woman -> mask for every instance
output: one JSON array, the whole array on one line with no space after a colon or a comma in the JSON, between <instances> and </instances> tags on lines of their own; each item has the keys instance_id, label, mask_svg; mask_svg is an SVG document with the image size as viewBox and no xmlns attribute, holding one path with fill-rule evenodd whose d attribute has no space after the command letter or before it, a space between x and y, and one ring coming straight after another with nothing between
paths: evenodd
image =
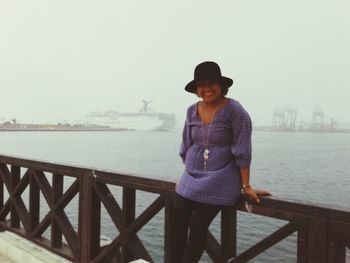
<instances>
[{"instance_id":1,"label":"woman","mask_svg":"<svg viewBox=\"0 0 350 263\"><path fill-rule=\"evenodd\" d=\"M251 121L249 115L238 101L224 97L232 83L232 79L222 76L219 66L214 62L204 62L195 67L194 79L186 85L185 90L200 97L201 101L189 107L183 132L183 140L180 151L180 155L185 165L185 170L181 179L176 188L177 195L174 204L174 214L172 222L171 263L197 263L202 256L206 243L206 239L209 225L223 206L234 206L241 193L241 189L250 197L258 203L260 202L257 194L249 184L249 169L251 161Z\"/></svg>"}]
</instances>

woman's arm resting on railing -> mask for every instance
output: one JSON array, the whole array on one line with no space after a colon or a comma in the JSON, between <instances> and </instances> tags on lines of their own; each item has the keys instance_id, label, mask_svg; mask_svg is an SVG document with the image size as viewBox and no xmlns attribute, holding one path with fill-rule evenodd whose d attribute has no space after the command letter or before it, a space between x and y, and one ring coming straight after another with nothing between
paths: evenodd
<instances>
[{"instance_id":1,"label":"woman's arm resting on railing","mask_svg":"<svg viewBox=\"0 0 350 263\"><path fill-rule=\"evenodd\" d=\"M272 195L268 192L260 189L255 189L251 187L249 182L250 174L250 168L240 168L240 174L241 178L242 188L244 190L245 194L252 198L258 203L260 203L260 199L257 197L260 195Z\"/></svg>"}]
</instances>

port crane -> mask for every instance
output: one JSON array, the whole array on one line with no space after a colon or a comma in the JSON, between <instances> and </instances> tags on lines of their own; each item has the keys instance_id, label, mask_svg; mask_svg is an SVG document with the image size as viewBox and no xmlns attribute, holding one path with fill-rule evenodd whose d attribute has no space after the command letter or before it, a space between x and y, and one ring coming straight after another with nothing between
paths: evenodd
<instances>
[{"instance_id":1,"label":"port crane","mask_svg":"<svg viewBox=\"0 0 350 263\"><path fill-rule=\"evenodd\" d=\"M273 119L273 128L277 130L294 130L296 126L297 110L289 108L284 108L286 109L276 109L274 110Z\"/></svg>"}]
</instances>

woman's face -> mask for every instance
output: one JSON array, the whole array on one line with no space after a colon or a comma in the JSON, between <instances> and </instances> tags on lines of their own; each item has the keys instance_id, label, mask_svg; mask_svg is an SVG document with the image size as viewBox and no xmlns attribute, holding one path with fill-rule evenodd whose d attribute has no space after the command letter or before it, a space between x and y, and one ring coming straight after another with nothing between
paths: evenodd
<instances>
[{"instance_id":1,"label":"woman's face","mask_svg":"<svg viewBox=\"0 0 350 263\"><path fill-rule=\"evenodd\" d=\"M204 102L209 103L216 103L221 100L223 96L222 93L222 89L219 83L215 82L208 81L204 81L202 82L198 82L196 86L196 92L198 96L202 98Z\"/></svg>"}]
</instances>

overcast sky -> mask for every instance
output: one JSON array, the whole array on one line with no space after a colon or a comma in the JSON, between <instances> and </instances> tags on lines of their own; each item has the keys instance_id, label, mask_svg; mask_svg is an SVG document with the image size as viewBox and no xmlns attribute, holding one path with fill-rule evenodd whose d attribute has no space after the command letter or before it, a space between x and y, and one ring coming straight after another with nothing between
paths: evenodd
<instances>
[{"instance_id":1,"label":"overcast sky","mask_svg":"<svg viewBox=\"0 0 350 263\"><path fill-rule=\"evenodd\" d=\"M17 118L18 122L38 122L80 121L90 112L96 110L137 111L141 106L141 99L153 99L151 106L155 111L176 113L180 124L183 120L187 106L197 101L197 97L184 91L184 87L193 77L194 66L203 61L210 60L218 62L224 75L234 79L234 84L227 95L238 100L248 111L256 124L270 124L274 107L291 107L298 110L298 120L311 121L312 113L317 105L325 112L327 121L332 117L341 122L350 122L349 110L350 90L350 4L348 0L289 0L192 1L188 0L167 1L163 0L132 1L48 0L1 1L0 8L0 117Z\"/></svg>"}]
</instances>

